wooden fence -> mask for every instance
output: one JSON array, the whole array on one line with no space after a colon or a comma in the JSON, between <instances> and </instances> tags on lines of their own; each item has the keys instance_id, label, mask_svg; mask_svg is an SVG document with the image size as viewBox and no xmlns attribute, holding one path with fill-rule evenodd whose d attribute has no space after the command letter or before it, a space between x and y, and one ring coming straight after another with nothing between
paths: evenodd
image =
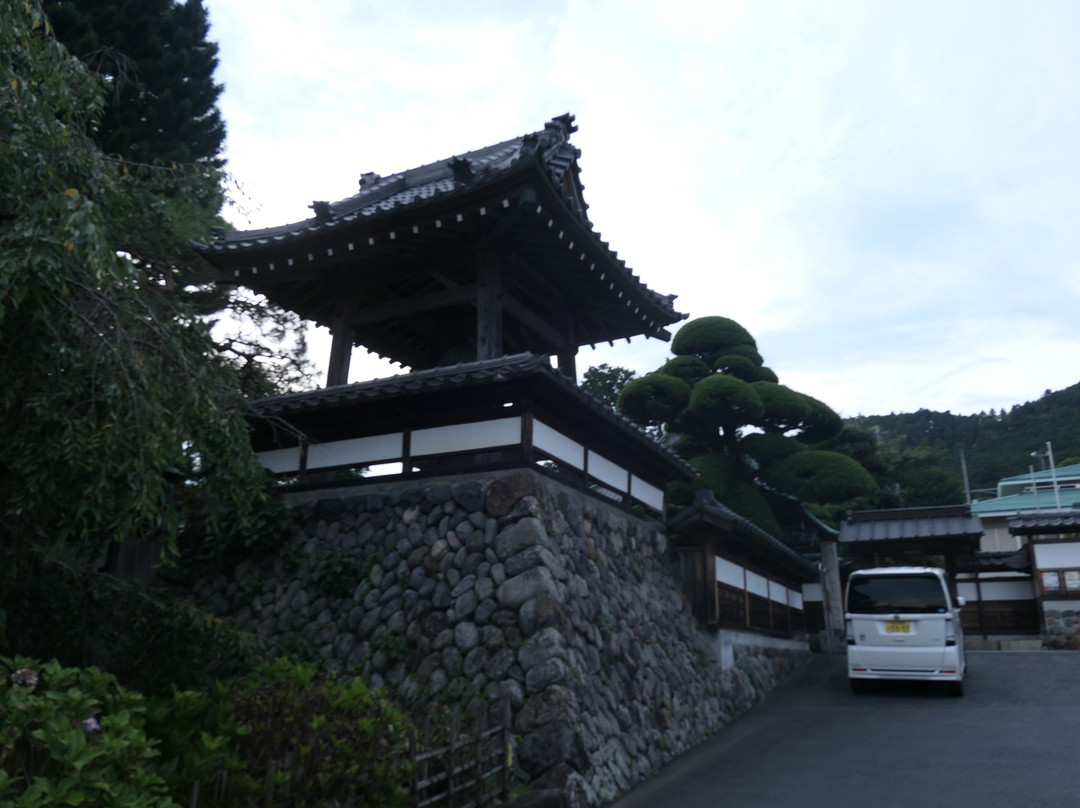
<instances>
[{"instance_id":1,"label":"wooden fence","mask_svg":"<svg viewBox=\"0 0 1080 808\"><path fill-rule=\"evenodd\" d=\"M512 766L511 706L507 699L499 708L500 720L489 726L488 710L481 710L473 722L470 735L463 732L461 710L450 715L449 728L445 738L433 738L431 716L425 718L423 730L415 733L413 739L413 777L408 789L411 805L417 808L483 808L506 800L510 792L510 774ZM201 795L204 806L243 805L252 808L276 808L293 805L288 781L275 789L275 773L292 769L296 764L288 755L285 760L271 764L265 776L263 797L255 801L227 802L227 772L219 772L211 781L206 793L200 794L200 783L193 783L187 808L199 808Z\"/></svg>"},{"instance_id":2,"label":"wooden fence","mask_svg":"<svg viewBox=\"0 0 1080 808\"><path fill-rule=\"evenodd\" d=\"M442 808L479 808L506 799L509 793L509 778L512 761L512 749L510 741L510 703L503 701L500 722L494 726L488 727L487 711L480 711L471 737L461 733L461 714L457 711L451 718L448 743L432 749L430 718L425 720L423 733L418 739L414 761L413 780L411 792L416 808L435 806Z\"/></svg>"}]
</instances>

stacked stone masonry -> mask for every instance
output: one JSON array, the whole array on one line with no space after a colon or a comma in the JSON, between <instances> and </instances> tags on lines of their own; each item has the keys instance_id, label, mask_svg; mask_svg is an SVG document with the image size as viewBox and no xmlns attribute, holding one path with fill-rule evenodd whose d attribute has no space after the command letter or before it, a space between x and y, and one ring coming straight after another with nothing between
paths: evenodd
<instances>
[{"instance_id":1,"label":"stacked stone masonry","mask_svg":"<svg viewBox=\"0 0 1080 808\"><path fill-rule=\"evenodd\" d=\"M303 525L291 544L273 560L240 563L231 578L221 575L198 583L195 594L216 612L285 647L317 649L334 668L389 688L413 708L456 701L474 708L511 700L518 768L541 785L564 789L572 804L593 805L612 799L752 706L807 658L806 650L741 647L733 665L722 671L715 653L716 635L698 629L674 578L662 526L654 520L636 517L528 470L490 478L460 478L423 485L386 485L337 497L294 501Z\"/></svg>"}]
</instances>

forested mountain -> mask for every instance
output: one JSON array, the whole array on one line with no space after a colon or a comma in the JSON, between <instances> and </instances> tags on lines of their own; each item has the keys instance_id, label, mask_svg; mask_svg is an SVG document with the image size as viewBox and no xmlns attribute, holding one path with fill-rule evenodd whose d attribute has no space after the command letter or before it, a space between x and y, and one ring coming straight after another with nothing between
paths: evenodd
<instances>
[{"instance_id":1,"label":"forested mountain","mask_svg":"<svg viewBox=\"0 0 1080 808\"><path fill-rule=\"evenodd\" d=\"M1046 452L1046 441L1051 441L1056 465L1080 461L1080 383L1056 392L1047 391L1038 400L1014 406L1010 409L969 415L958 415L921 409L913 413L867 416L845 419L848 425L875 431L881 442L894 443L901 451L921 447L941 451L942 469L960 476L960 449L964 450L972 489L993 488L1000 478L1025 473L1031 464L1038 470L1044 467L1045 459L1031 456L1033 452Z\"/></svg>"}]
</instances>

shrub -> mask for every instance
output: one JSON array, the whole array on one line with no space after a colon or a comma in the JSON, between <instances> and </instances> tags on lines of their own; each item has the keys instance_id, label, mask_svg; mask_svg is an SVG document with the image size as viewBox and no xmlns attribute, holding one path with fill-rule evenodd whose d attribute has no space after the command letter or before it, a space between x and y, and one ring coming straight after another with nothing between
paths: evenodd
<instances>
[{"instance_id":1,"label":"shrub","mask_svg":"<svg viewBox=\"0 0 1080 808\"><path fill-rule=\"evenodd\" d=\"M412 766L407 744L411 729L403 713L357 678L339 682L323 674L311 665L298 665L282 658L237 683L234 699L236 720L246 733L237 743L237 752L248 773L277 771L271 778L275 788L289 793L290 806L323 806L333 799L339 804L402 806L408 803L403 787L408 783Z\"/></svg>"},{"instance_id":2,"label":"shrub","mask_svg":"<svg viewBox=\"0 0 1080 808\"><path fill-rule=\"evenodd\" d=\"M95 668L65 668L56 661L42 663L23 657L0 659L6 673L0 686L0 804L17 808L35 808L62 805L124 806L128 808L180 808L168 796L165 782L152 766L158 753L141 728L146 709L143 696L122 688L114 677Z\"/></svg>"},{"instance_id":3,"label":"shrub","mask_svg":"<svg viewBox=\"0 0 1080 808\"><path fill-rule=\"evenodd\" d=\"M174 686L182 688L206 687L214 680L249 672L268 659L263 641L230 622L220 620L163 588L148 589L135 582L57 562L49 562L30 552L21 556L0 550L0 611L8 616L5 636L0 637L0 646L37 658L56 658L62 665L78 667L96 666L112 673L124 686L151 695L170 695Z\"/></svg>"},{"instance_id":4,"label":"shrub","mask_svg":"<svg viewBox=\"0 0 1080 808\"><path fill-rule=\"evenodd\" d=\"M147 703L145 729L147 735L157 741L160 755L156 768L177 800L187 801L196 786L209 788L218 774L227 774L229 808L242 804L239 798L260 794L263 780L247 776L235 751L236 744L245 731L236 724L231 701L232 686L219 682L204 691L174 689L170 697L149 699ZM208 808L219 805L207 796L201 796L198 803Z\"/></svg>"},{"instance_id":5,"label":"shrub","mask_svg":"<svg viewBox=\"0 0 1080 808\"><path fill-rule=\"evenodd\" d=\"M319 558L315 566L313 577L316 583L326 594L336 597L343 597L352 591L360 578L363 570L363 564L357 555L342 547L334 546L327 549Z\"/></svg>"}]
</instances>

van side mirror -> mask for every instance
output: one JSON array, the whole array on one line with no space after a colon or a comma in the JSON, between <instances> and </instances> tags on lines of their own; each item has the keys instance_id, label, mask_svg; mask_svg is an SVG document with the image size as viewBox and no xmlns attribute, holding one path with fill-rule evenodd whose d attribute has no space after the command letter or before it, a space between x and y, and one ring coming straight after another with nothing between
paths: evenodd
<instances>
[{"instance_id":1,"label":"van side mirror","mask_svg":"<svg viewBox=\"0 0 1080 808\"><path fill-rule=\"evenodd\" d=\"M962 596L958 596L954 599L958 608L963 608L966 604L966 599Z\"/></svg>"}]
</instances>

